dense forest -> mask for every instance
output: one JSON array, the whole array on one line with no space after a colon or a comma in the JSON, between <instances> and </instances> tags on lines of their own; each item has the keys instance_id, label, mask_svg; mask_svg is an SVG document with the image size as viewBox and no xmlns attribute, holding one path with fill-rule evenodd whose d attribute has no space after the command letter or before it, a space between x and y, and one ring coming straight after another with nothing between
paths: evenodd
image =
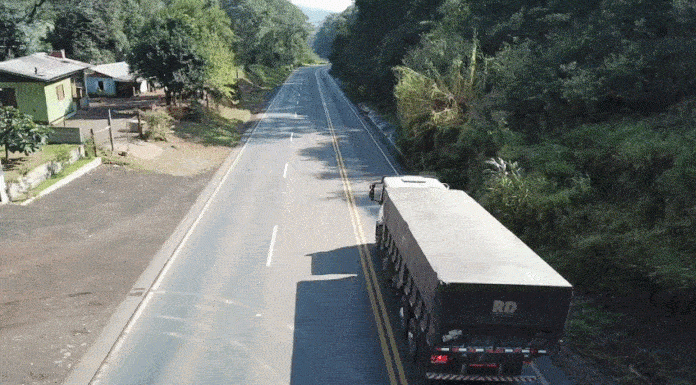
<instances>
[{"instance_id":1,"label":"dense forest","mask_svg":"<svg viewBox=\"0 0 696 385\"><path fill-rule=\"evenodd\" d=\"M628 383L694 383L694 371L670 362L688 359L664 352L671 338L648 345L631 337L633 332L617 326L616 318L632 324L623 314L653 312L654 318L693 316L696 305L696 2L684 0L517 0L509 1L487 0L356 0L355 6L326 20L313 43L319 55L330 58L333 73L353 96L393 116L400 127L399 144L413 172L433 172L450 185L468 191L574 284L579 297L613 305L585 317L577 310L569 325L569 335L579 341L583 330L604 326L615 331L601 338L604 352L594 354L623 367ZM608 315L612 309L622 309L611 321Z\"/></svg>"},{"instance_id":2,"label":"dense forest","mask_svg":"<svg viewBox=\"0 0 696 385\"><path fill-rule=\"evenodd\" d=\"M204 88L218 96L231 96L235 82L240 73L264 73L271 69L295 66L312 60L313 54L307 44L312 28L303 12L286 0L7 0L0 0L0 61L41 51L64 50L68 58L96 64L126 60L141 74L164 86L170 98Z\"/></svg>"}]
</instances>

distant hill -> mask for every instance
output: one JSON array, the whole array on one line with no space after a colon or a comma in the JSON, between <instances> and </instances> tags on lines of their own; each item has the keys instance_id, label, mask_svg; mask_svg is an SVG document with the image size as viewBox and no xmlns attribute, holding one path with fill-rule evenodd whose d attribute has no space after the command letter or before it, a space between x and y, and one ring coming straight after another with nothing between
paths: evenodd
<instances>
[{"instance_id":1,"label":"distant hill","mask_svg":"<svg viewBox=\"0 0 696 385\"><path fill-rule=\"evenodd\" d=\"M322 9L312 8L298 5L298 8L309 18L308 22L316 28L318 28L321 23L326 17L334 12Z\"/></svg>"}]
</instances>

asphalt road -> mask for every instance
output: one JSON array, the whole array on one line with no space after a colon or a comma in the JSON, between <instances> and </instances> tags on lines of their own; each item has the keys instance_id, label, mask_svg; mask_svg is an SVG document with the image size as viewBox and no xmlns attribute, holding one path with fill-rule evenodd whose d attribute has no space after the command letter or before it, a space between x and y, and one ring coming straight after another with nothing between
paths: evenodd
<instances>
[{"instance_id":1,"label":"asphalt road","mask_svg":"<svg viewBox=\"0 0 696 385\"><path fill-rule=\"evenodd\" d=\"M93 384L421 384L403 358L404 345L395 318L395 300L379 276L371 251L377 206L367 200L368 182L400 172L397 163L388 156L322 67L308 67L294 72L275 96L266 113L222 177L214 192L149 286L133 289L142 300L111 346L107 358L86 355L83 361L100 361ZM550 366L540 369L555 376L552 384L571 383Z\"/></svg>"}]
</instances>

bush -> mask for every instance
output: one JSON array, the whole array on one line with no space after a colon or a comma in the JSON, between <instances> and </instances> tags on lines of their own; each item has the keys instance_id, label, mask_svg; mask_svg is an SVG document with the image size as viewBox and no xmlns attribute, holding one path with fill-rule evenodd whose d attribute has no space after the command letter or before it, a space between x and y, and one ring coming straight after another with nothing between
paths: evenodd
<instances>
[{"instance_id":1,"label":"bush","mask_svg":"<svg viewBox=\"0 0 696 385\"><path fill-rule=\"evenodd\" d=\"M247 68L249 77L251 78L252 82L262 87L273 88L282 84L292 71L292 67L288 66L274 67L269 67L255 63Z\"/></svg>"},{"instance_id":2,"label":"bush","mask_svg":"<svg viewBox=\"0 0 696 385\"><path fill-rule=\"evenodd\" d=\"M194 122L201 122L205 119L205 114L204 107L198 101L194 101L185 111L183 115L182 120Z\"/></svg>"},{"instance_id":3,"label":"bush","mask_svg":"<svg viewBox=\"0 0 696 385\"><path fill-rule=\"evenodd\" d=\"M171 130L173 118L163 109L154 109L150 111L143 112L141 116L147 125L148 130L145 134L145 139L147 140L151 139L156 140L166 141L166 134Z\"/></svg>"}]
</instances>

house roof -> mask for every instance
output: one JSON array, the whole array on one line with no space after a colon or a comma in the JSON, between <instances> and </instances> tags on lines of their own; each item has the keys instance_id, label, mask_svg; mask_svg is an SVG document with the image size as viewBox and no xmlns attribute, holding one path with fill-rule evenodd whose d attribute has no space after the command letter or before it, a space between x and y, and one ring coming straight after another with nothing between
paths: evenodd
<instances>
[{"instance_id":1,"label":"house roof","mask_svg":"<svg viewBox=\"0 0 696 385\"><path fill-rule=\"evenodd\" d=\"M119 62L115 63L111 63L94 66L90 69L95 73L92 75L101 75L112 78L119 81L130 82L135 80L135 76L130 73L130 69L129 65L125 62Z\"/></svg>"},{"instance_id":2,"label":"house roof","mask_svg":"<svg viewBox=\"0 0 696 385\"><path fill-rule=\"evenodd\" d=\"M48 82L64 78L92 66L90 64L71 59L54 57L44 53L36 53L31 55L0 62L0 72L6 73L44 82Z\"/></svg>"}]
</instances>

